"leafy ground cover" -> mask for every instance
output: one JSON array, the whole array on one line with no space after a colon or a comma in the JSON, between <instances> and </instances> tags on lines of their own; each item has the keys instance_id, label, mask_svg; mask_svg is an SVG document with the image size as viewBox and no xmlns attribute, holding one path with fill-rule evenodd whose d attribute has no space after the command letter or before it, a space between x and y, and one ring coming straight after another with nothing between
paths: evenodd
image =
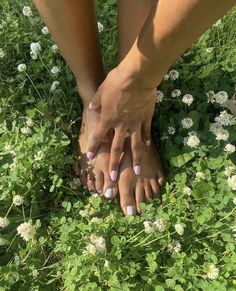
<instances>
[{"instance_id":1,"label":"leafy ground cover","mask_svg":"<svg viewBox=\"0 0 236 291\"><path fill-rule=\"evenodd\" d=\"M236 10L231 12L202 36L200 40L177 61L157 90L157 104L153 125L153 135L163 158L163 162L167 175L167 182L162 192L162 199L143 206L142 216L123 217L117 201L105 202L97 195L89 195L74 175L72 169L75 157L75 142L80 122L82 108L71 72L66 65L32 4L21 1L1 0L0 9L0 164L0 290L184 290L236 290L236 254L235 250L236 234L236 169L235 165L236 121L232 99L236 89ZM117 49L115 0L97 4L101 33L101 44L108 69L115 65ZM32 10L23 9L28 4Z\"/></svg>"}]
</instances>

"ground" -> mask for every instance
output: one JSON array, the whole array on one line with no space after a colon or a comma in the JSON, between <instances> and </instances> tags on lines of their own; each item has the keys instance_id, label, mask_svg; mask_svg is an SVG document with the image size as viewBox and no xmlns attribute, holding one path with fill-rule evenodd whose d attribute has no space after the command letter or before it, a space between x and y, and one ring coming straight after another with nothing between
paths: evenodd
<instances>
[{"instance_id":1,"label":"ground","mask_svg":"<svg viewBox=\"0 0 236 291\"><path fill-rule=\"evenodd\" d=\"M162 190L162 197L142 207L142 216L125 217L120 210L118 201L106 202L97 195L90 195L80 184L72 169L76 154L76 137L80 124L82 108L73 77L53 43L42 22L31 2L2 0L0 4L0 94L0 162L0 290L207 290L236 290L236 254L235 250L236 228L236 174L235 161L236 127L235 112L230 103L235 92L236 76L236 10L231 12L202 36L173 66L157 90L157 103L152 129L155 142L161 154L167 181ZM115 1L109 0L97 4L98 18L104 29L100 33L104 59L107 70L114 66L117 53ZM32 16L25 16L22 11L27 4L32 8Z\"/></svg>"}]
</instances>

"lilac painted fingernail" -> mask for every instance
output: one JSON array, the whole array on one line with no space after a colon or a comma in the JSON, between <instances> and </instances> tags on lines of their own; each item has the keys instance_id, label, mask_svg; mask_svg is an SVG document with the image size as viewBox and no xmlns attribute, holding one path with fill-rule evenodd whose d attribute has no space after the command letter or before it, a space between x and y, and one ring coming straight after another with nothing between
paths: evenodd
<instances>
[{"instance_id":1,"label":"lilac painted fingernail","mask_svg":"<svg viewBox=\"0 0 236 291\"><path fill-rule=\"evenodd\" d=\"M136 175L140 175L141 173L141 166L137 165L134 167L134 171Z\"/></svg>"},{"instance_id":2,"label":"lilac painted fingernail","mask_svg":"<svg viewBox=\"0 0 236 291\"><path fill-rule=\"evenodd\" d=\"M110 176L112 181L116 181L117 180L118 172L116 171L111 171Z\"/></svg>"},{"instance_id":3,"label":"lilac painted fingernail","mask_svg":"<svg viewBox=\"0 0 236 291\"><path fill-rule=\"evenodd\" d=\"M111 198L113 193L113 189L111 188L109 188L105 191L104 196L107 198Z\"/></svg>"},{"instance_id":4,"label":"lilac painted fingernail","mask_svg":"<svg viewBox=\"0 0 236 291\"><path fill-rule=\"evenodd\" d=\"M132 215L136 214L136 207L134 206L127 206L127 215Z\"/></svg>"},{"instance_id":5,"label":"lilac painted fingernail","mask_svg":"<svg viewBox=\"0 0 236 291\"><path fill-rule=\"evenodd\" d=\"M147 146L150 146L151 142L151 140L147 140L146 143Z\"/></svg>"},{"instance_id":6,"label":"lilac painted fingernail","mask_svg":"<svg viewBox=\"0 0 236 291\"><path fill-rule=\"evenodd\" d=\"M87 157L90 161L93 157L94 155L94 153L90 151L88 152L87 153Z\"/></svg>"}]
</instances>

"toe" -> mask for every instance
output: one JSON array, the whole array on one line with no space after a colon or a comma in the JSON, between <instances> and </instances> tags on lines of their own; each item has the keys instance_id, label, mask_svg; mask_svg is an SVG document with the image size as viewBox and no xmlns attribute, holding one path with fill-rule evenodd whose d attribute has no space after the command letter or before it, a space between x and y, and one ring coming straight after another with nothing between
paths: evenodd
<instances>
[{"instance_id":1,"label":"toe","mask_svg":"<svg viewBox=\"0 0 236 291\"><path fill-rule=\"evenodd\" d=\"M105 198L110 199L114 198L117 194L118 192L117 183L111 180L109 173L107 172L108 173L104 174L104 179L103 194Z\"/></svg>"},{"instance_id":2,"label":"toe","mask_svg":"<svg viewBox=\"0 0 236 291\"><path fill-rule=\"evenodd\" d=\"M141 211L140 210L140 205L141 203L145 203L146 201L145 195L144 188L141 182L142 181L138 181L136 185L135 194L135 198L136 202L137 210L140 214Z\"/></svg>"},{"instance_id":3,"label":"toe","mask_svg":"<svg viewBox=\"0 0 236 291\"><path fill-rule=\"evenodd\" d=\"M83 186L87 186L87 176L84 170L83 169L79 172L81 173L79 174L81 182Z\"/></svg>"},{"instance_id":4,"label":"toe","mask_svg":"<svg viewBox=\"0 0 236 291\"><path fill-rule=\"evenodd\" d=\"M87 176L87 184L89 191L96 192L95 183L95 179L93 174L92 173L88 173Z\"/></svg>"},{"instance_id":5,"label":"toe","mask_svg":"<svg viewBox=\"0 0 236 291\"><path fill-rule=\"evenodd\" d=\"M153 193L153 198L158 197L160 194L160 186L157 180L153 179L151 179L150 182Z\"/></svg>"},{"instance_id":6,"label":"toe","mask_svg":"<svg viewBox=\"0 0 236 291\"><path fill-rule=\"evenodd\" d=\"M104 193L103 192L104 182L104 177L102 172L101 171L97 171L95 174L95 184L96 192L100 194Z\"/></svg>"},{"instance_id":7,"label":"toe","mask_svg":"<svg viewBox=\"0 0 236 291\"><path fill-rule=\"evenodd\" d=\"M124 177L124 181L120 180L119 183L120 202L121 207L123 211L126 215L132 215L136 214L137 211L136 204L134 197L134 190L131 184L126 182L129 180L127 179L126 181L126 177Z\"/></svg>"},{"instance_id":8,"label":"toe","mask_svg":"<svg viewBox=\"0 0 236 291\"><path fill-rule=\"evenodd\" d=\"M153 199L153 193L151 185L149 181L150 180L145 180L144 183L145 196L147 201L149 201Z\"/></svg>"}]
</instances>

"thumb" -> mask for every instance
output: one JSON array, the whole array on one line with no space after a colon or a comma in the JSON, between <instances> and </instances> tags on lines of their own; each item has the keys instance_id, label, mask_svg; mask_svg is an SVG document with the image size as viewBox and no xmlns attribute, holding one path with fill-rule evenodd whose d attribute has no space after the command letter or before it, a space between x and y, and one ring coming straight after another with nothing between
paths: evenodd
<instances>
[{"instance_id":1,"label":"thumb","mask_svg":"<svg viewBox=\"0 0 236 291\"><path fill-rule=\"evenodd\" d=\"M101 95L99 91L97 91L95 95L93 97L89 105L89 109L98 110L101 106Z\"/></svg>"}]
</instances>

